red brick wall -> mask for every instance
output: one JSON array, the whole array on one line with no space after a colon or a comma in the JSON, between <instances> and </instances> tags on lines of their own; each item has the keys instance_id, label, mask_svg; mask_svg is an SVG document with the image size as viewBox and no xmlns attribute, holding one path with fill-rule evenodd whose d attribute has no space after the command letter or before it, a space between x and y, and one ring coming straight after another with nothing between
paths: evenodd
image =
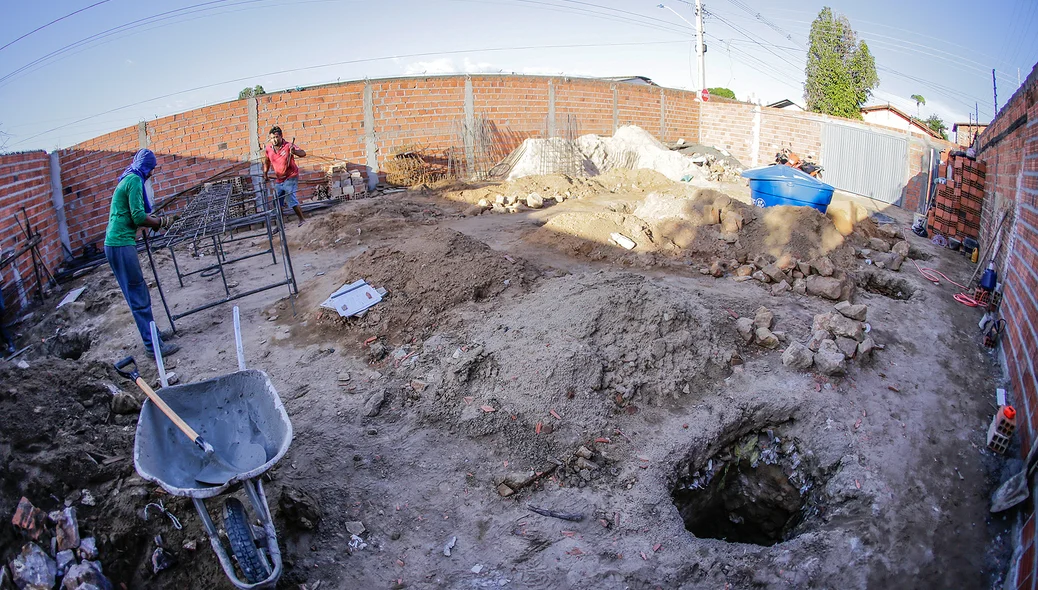
<instances>
[{"instance_id":1,"label":"red brick wall","mask_svg":"<svg viewBox=\"0 0 1038 590\"><path fill-rule=\"evenodd\" d=\"M618 107L618 115L619 125L636 125L658 138L661 133L661 89L657 87L619 84Z\"/></svg>"},{"instance_id":2,"label":"red brick wall","mask_svg":"<svg viewBox=\"0 0 1038 590\"><path fill-rule=\"evenodd\" d=\"M759 166L774 162L775 154L785 147L790 149L803 157L813 156L817 162L821 155L822 143L822 118L816 114L761 107L761 122Z\"/></svg>"},{"instance_id":3,"label":"red brick wall","mask_svg":"<svg viewBox=\"0 0 1038 590\"><path fill-rule=\"evenodd\" d=\"M611 136L613 132L614 117L613 104L613 89L614 85L585 80L571 79L559 80L554 80L555 92L556 117L558 133L562 136L564 123L568 114L577 117L579 124L578 134L595 134L605 136Z\"/></svg>"},{"instance_id":4,"label":"red brick wall","mask_svg":"<svg viewBox=\"0 0 1038 590\"><path fill-rule=\"evenodd\" d=\"M666 142L675 142L682 138L687 142L697 142L700 120L700 103L696 99L694 92L677 91L668 89L664 91L665 115L665 126L662 140Z\"/></svg>"},{"instance_id":5,"label":"red brick wall","mask_svg":"<svg viewBox=\"0 0 1038 590\"><path fill-rule=\"evenodd\" d=\"M1038 99L1038 65L978 140L982 150L977 156L986 163L985 195L981 239L982 244L987 245L995 238L996 221L1001 207L1008 206L1013 212L1002 229L1002 248L996 262L1004 290L1004 299L1000 310L1007 323L1007 330L1001 343L1015 404L1020 414L1022 453L1026 456L1038 432L1038 377L1035 370L1035 359L1038 354ZM1029 511L1017 547L1015 588L1038 589L1036 554L1034 544L1035 528L1034 504L1029 504Z\"/></svg>"},{"instance_id":6,"label":"red brick wall","mask_svg":"<svg viewBox=\"0 0 1038 590\"><path fill-rule=\"evenodd\" d=\"M725 149L748 167L751 163L753 116L753 105L738 103L727 103L715 101L700 104L700 114L699 143Z\"/></svg>"},{"instance_id":7,"label":"red brick wall","mask_svg":"<svg viewBox=\"0 0 1038 590\"><path fill-rule=\"evenodd\" d=\"M27 243L19 222L24 227L26 218L22 213L23 207L33 233L40 232L42 240L39 248L43 263L52 269L63 257L58 231L57 217L52 203L51 168L48 154L43 151L28 152L0 155L0 253L17 250ZM16 262L3 268L0 272L7 310L13 310L19 307L13 269L16 265L28 296L32 296L38 286L34 277L31 253L27 253L20 256Z\"/></svg>"}]
</instances>

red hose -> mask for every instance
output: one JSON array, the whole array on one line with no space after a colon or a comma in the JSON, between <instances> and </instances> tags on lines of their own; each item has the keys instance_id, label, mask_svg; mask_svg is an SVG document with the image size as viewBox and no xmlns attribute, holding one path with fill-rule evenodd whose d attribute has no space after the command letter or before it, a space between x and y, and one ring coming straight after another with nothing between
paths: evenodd
<instances>
[{"instance_id":1,"label":"red hose","mask_svg":"<svg viewBox=\"0 0 1038 590\"><path fill-rule=\"evenodd\" d=\"M965 291L969 288L951 279L942 273L932 268L926 267L920 267L916 259L911 260L921 275L927 280L937 285L941 284L939 277L943 278L948 282L956 286ZM985 305L964 292L961 292L954 295L954 299L958 302L971 307L981 307ZM907 236L902 228L902 233L907 242Z\"/></svg>"}]
</instances>

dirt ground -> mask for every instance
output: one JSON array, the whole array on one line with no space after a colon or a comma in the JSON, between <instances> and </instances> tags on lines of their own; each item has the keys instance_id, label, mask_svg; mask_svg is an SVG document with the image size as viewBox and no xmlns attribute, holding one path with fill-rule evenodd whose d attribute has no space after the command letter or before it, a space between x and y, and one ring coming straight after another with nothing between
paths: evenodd
<instances>
[{"instance_id":1,"label":"dirt ground","mask_svg":"<svg viewBox=\"0 0 1038 590\"><path fill-rule=\"evenodd\" d=\"M974 269L966 259L910 234L912 257L896 272L878 269L855 254L882 233L871 219L844 237L824 215L804 209L753 209L743 186L690 187L651 174L614 172L595 181L537 176L504 186L428 187L340 205L287 232L300 295L292 300L284 287L240 299L247 365L268 373L294 424L293 446L265 480L286 565L279 588L613 588L996 588L1005 574L1014 514L990 516L988 497L1012 466L984 446L1000 375L976 328L980 312L953 301L954 287L924 280L916 263L964 282ZM112 276L103 267L62 287L88 287L78 303L54 312L55 298L20 330L28 368L0 362L0 514L11 514L23 494L45 511L76 505L83 534L96 536L106 575L129 588L229 588L190 503L136 476L131 458L136 415L113 412L113 389L144 397L110 368L113 362L133 353L149 382L157 379ZM868 361L851 360L843 377L785 367L781 351L743 342L734 321L765 306L774 313L774 331L788 342L808 342L814 315L832 311L834 301L735 276L739 265L779 263L784 255L806 264L827 256L841 281L858 284L852 301L868 305L869 335L881 346ZM177 321L179 351L166 365L187 383L236 370L231 305L222 305ZM335 288L361 278L388 292L363 318L342 319L318 306ZM160 255L160 276L175 313L221 296L219 277L192 276L179 288L168 255ZM227 279L238 292L285 277L267 255L231 265ZM511 214L473 213L472 205L500 194L520 197L537 190L549 206ZM6 563L25 542L6 516L0 526L0 555ZM156 575L150 565L158 534L178 564ZM153 510L145 520L145 505L159 501L184 524L181 530ZM263 248L265 237L231 245L228 256ZM907 299L888 296L870 276L886 277ZM530 506L582 517L568 521L532 512ZM742 228L727 233L720 218L738 214ZM882 211L907 228L911 217L896 208ZM346 524L360 521L365 530L353 545ZM612 232L634 240L632 251L610 242ZM155 315L163 328L168 323L153 287ZM181 266L206 264L184 255Z\"/></svg>"}]
</instances>

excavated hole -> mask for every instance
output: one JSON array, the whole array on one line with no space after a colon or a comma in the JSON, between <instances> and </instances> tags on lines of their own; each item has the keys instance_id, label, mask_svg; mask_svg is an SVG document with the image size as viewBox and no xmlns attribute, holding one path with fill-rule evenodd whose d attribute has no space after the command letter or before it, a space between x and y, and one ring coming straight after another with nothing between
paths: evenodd
<instances>
[{"instance_id":1,"label":"excavated hole","mask_svg":"<svg viewBox=\"0 0 1038 590\"><path fill-rule=\"evenodd\" d=\"M79 360L85 352L89 350L91 346L91 340L89 334L83 333L75 334L61 334L48 341L44 348L46 354L69 360Z\"/></svg>"},{"instance_id":2,"label":"excavated hole","mask_svg":"<svg viewBox=\"0 0 1038 590\"><path fill-rule=\"evenodd\" d=\"M905 279L877 272L866 272L859 275L857 281L857 285L864 290L898 300L908 300L914 295L917 289L915 286Z\"/></svg>"},{"instance_id":3,"label":"excavated hole","mask_svg":"<svg viewBox=\"0 0 1038 590\"><path fill-rule=\"evenodd\" d=\"M687 530L697 537L768 546L791 539L799 535L819 511L815 491L818 487L805 460L797 440L780 435L773 429L745 434L734 443L710 457L680 463L671 492L672 499L683 519Z\"/></svg>"}]
</instances>

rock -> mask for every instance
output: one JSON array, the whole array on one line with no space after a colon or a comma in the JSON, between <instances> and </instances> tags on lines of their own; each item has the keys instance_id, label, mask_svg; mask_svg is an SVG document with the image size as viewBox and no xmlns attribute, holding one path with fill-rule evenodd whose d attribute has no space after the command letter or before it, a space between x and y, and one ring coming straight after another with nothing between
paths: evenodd
<instances>
[{"instance_id":1,"label":"rock","mask_svg":"<svg viewBox=\"0 0 1038 590\"><path fill-rule=\"evenodd\" d=\"M445 544L443 550L443 555L449 557L451 556L452 550L456 545L457 541L457 536L452 536Z\"/></svg>"},{"instance_id":2,"label":"rock","mask_svg":"<svg viewBox=\"0 0 1038 590\"><path fill-rule=\"evenodd\" d=\"M856 354L858 346L858 342L852 338L842 337L838 337L836 340L837 347L844 355L847 359L853 358Z\"/></svg>"},{"instance_id":3,"label":"rock","mask_svg":"<svg viewBox=\"0 0 1038 590\"><path fill-rule=\"evenodd\" d=\"M773 285L771 291L773 295L778 295L784 292L791 290L790 284L785 280L784 280L779 283Z\"/></svg>"},{"instance_id":4,"label":"rock","mask_svg":"<svg viewBox=\"0 0 1038 590\"><path fill-rule=\"evenodd\" d=\"M857 345L857 356L863 363L871 359L872 353L875 347L875 341L869 336L865 336L863 340Z\"/></svg>"},{"instance_id":5,"label":"rock","mask_svg":"<svg viewBox=\"0 0 1038 590\"><path fill-rule=\"evenodd\" d=\"M878 252L890 252L891 248L887 241L881 238L874 237L869 239L869 248Z\"/></svg>"},{"instance_id":6,"label":"rock","mask_svg":"<svg viewBox=\"0 0 1038 590\"><path fill-rule=\"evenodd\" d=\"M197 542L193 539L192 539L185 542L182 547L185 550L191 552L195 551L197 548Z\"/></svg>"},{"instance_id":7,"label":"rock","mask_svg":"<svg viewBox=\"0 0 1038 590\"><path fill-rule=\"evenodd\" d=\"M582 457L578 457L575 463L577 469L583 470L586 469L589 471L593 471L599 469L599 465L589 460Z\"/></svg>"},{"instance_id":8,"label":"rock","mask_svg":"<svg viewBox=\"0 0 1038 590\"><path fill-rule=\"evenodd\" d=\"M826 340L831 339L828 331L819 330L813 332L812 335L808 341L806 346L812 351L818 351L823 341Z\"/></svg>"},{"instance_id":9,"label":"rock","mask_svg":"<svg viewBox=\"0 0 1038 590\"><path fill-rule=\"evenodd\" d=\"M850 301L853 297L855 292L856 286L855 282L852 276L841 271L841 276L838 277L841 285L839 300L844 301Z\"/></svg>"},{"instance_id":10,"label":"rock","mask_svg":"<svg viewBox=\"0 0 1038 590\"><path fill-rule=\"evenodd\" d=\"M369 360L372 362L378 362L385 358L389 352L388 348L383 344L379 342L375 342L370 345L368 353Z\"/></svg>"},{"instance_id":11,"label":"rock","mask_svg":"<svg viewBox=\"0 0 1038 590\"><path fill-rule=\"evenodd\" d=\"M362 534L367 531L363 523L359 521L346 521L345 526L346 530L352 535L360 536Z\"/></svg>"},{"instance_id":12,"label":"rock","mask_svg":"<svg viewBox=\"0 0 1038 590\"><path fill-rule=\"evenodd\" d=\"M778 283L789 278L783 270L776 264L769 264L762 269L762 271L772 282Z\"/></svg>"},{"instance_id":13,"label":"rock","mask_svg":"<svg viewBox=\"0 0 1038 590\"><path fill-rule=\"evenodd\" d=\"M56 531L55 533L58 551L78 548L80 544L80 539L78 527L78 521L75 507L67 507L62 510L56 523Z\"/></svg>"},{"instance_id":14,"label":"rock","mask_svg":"<svg viewBox=\"0 0 1038 590\"><path fill-rule=\"evenodd\" d=\"M873 263L877 268L895 271L899 271L903 263L904 258L893 252L875 254L873 258Z\"/></svg>"},{"instance_id":15,"label":"rock","mask_svg":"<svg viewBox=\"0 0 1038 590\"><path fill-rule=\"evenodd\" d=\"M775 263L777 267L783 271L789 271L793 269L797 266L797 261L792 255L785 253L780 256Z\"/></svg>"},{"instance_id":16,"label":"rock","mask_svg":"<svg viewBox=\"0 0 1038 590\"><path fill-rule=\"evenodd\" d=\"M54 587L56 580L56 562L34 543L27 543L22 549L19 555L14 558L10 563L12 579L16 586L21 590L31 589L36 590L50 589Z\"/></svg>"},{"instance_id":17,"label":"rock","mask_svg":"<svg viewBox=\"0 0 1038 590\"><path fill-rule=\"evenodd\" d=\"M753 321L753 328L765 328L770 329L774 322L774 313L765 307L761 306L755 311L755 315Z\"/></svg>"},{"instance_id":18,"label":"rock","mask_svg":"<svg viewBox=\"0 0 1038 590\"><path fill-rule=\"evenodd\" d=\"M899 256L903 259L907 259L909 257L910 247L910 243L905 240L901 240L894 244L894 245L891 249L891 251Z\"/></svg>"},{"instance_id":19,"label":"rock","mask_svg":"<svg viewBox=\"0 0 1038 590\"><path fill-rule=\"evenodd\" d=\"M798 269L794 269L791 274L791 275L794 280L799 279L803 279L806 275L803 273Z\"/></svg>"},{"instance_id":20,"label":"rock","mask_svg":"<svg viewBox=\"0 0 1038 590\"><path fill-rule=\"evenodd\" d=\"M113 396L111 403L112 412L118 415L127 415L140 413L141 408L141 403L135 397L125 392L121 392Z\"/></svg>"},{"instance_id":21,"label":"rock","mask_svg":"<svg viewBox=\"0 0 1038 590\"><path fill-rule=\"evenodd\" d=\"M808 262L797 262L797 270L802 273L803 277L810 276L811 272L811 266Z\"/></svg>"},{"instance_id":22,"label":"rock","mask_svg":"<svg viewBox=\"0 0 1038 590\"><path fill-rule=\"evenodd\" d=\"M487 209L491 207L492 206L491 202L487 199L483 198L478 201L477 205L483 209Z\"/></svg>"},{"instance_id":23,"label":"rock","mask_svg":"<svg viewBox=\"0 0 1038 590\"><path fill-rule=\"evenodd\" d=\"M864 329L861 322L848 318L840 314L834 314L829 324L829 331L836 337L844 337L852 339L856 342L860 342L864 336Z\"/></svg>"},{"instance_id":24,"label":"rock","mask_svg":"<svg viewBox=\"0 0 1038 590\"><path fill-rule=\"evenodd\" d=\"M867 306L863 304L852 304L847 301L841 301L834 306L835 310L844 316L851 319L859 321L866 321L867 313Z\"/></svg>"},{"instance_id":25,"label":"rock","mask_svg":"<svg viewBox=\"0 0 1038 590\"><path fill-rule=\"evenodd\" d=\"M501 214L507 213L507 209L500 203L495 203L490 210L492 213Z\"/></svg>"},{"instance_id":26,"label":"rock","mask_svg":"<svg viewBox=\"0 0 1038 590\"><path fill-rule=\"evenodd\" d=\"M286 485L282 487L279 503L280 513L289 525L299 529L314 530L318 527L321 517L321 508L319 503L306 491L291 485Z\"/></svg>"},{"instance_id":27,"label":"rock","mask_svg":"<svg viewBox=\"0 0 1038 590\"><path fill-rule=\"evenodd\" d=\"M503 483L515 491L523 488L532 483L536 477L536 472L532 471L528 471L524 472L513 472L506 474L499 483Z\"/></svg>"},{"instance_id":28,"label":"rock","mask_svg":"<svg viewBox=\"0 0 1038 590\"><path fill-rule=\"evenodd\" d=\"M506 197L503 195L499 194L495 196L495 199L494 204L502 206L506 204Z\"/></svg>"},{"instance_id":29,"label":"rock","mask_svg":"<svg viewBox=\"0 0 1038 590\"><path fill-rule=\"evenodd\" d=\"M814 332L823 331L827 333L829 332L831 323L836 314L827 311L826 313L816 314L813 319L811 330Z\"/></svg>"},{"instance_id":30,"label":"rock","mask_svg":"<svg viewBox=\"0 0 1038 590\"><path fill-rule=\"evenodd\" d=\"M467 217L477 216L483 213L485 208L479 205L472 205L464 210L463 215Z\"/></svg>"},{"instance_id":31,"label":"rock","mask_svg":"<svg viewBox=\"0 0 1038 590\"><path fill-rule=\"evenodd\" d=\"M776 330L772 332L778 339L782 343L788 342L788 334L784 331L780 331Z\"/></svg>"},{"instance_id":32,"label":"rock","mask_svg":"<svg viewBox=\"0 0 1038 590\"><path fill-rule=\"evenodd\" d=\"M544 199L537 193L530 193L526 198L526 205L532 209L538 209L544 207Z\"/></svg>"},{"instance_id":33,"label":"rock","mask_svg":"<svg viewBox=\"0 0 1038 590\"><path fill-rule=\"evenodd\" d=\"M503 483L497 486L497 491L501 497L508 497L514 494L514 490L513 490L508 486Z\"/></svg>"},{"instance_id":34,"label":"rock","mask_svg":"<svg viewBox=\"0 0 1038 590\"><path fill-rule=\"evenodd\" d=\"M879 225L878 229L878 233L889 238L894 239L902 237L902 232L900 228L896 225L887 223L889 224L885 224Z\"/></svg>"},{"instance_id":35,"label":"rock","mask_svg":"<svg viewBox=\"0 0 1038 590\"><path fill-rule=\"evenodd\" d=\"M736 322L736 327L739 334L747 344L753 341L754 335L754 320L747 317L741 317Z\"/></svg>"},{"instance_id":36,"label":"rock","mask_svg":"<svg viewBox=\"0 0 1038 590\"><path fill-rule=\"evenodd\" d=\"M745 221L741 212L734 210L726 210L721 213L721 229L722 233L730 234L734 234L741 230Z\"/></svg>"},{"instance_id":37,"label":"rock","mask_svg":"<svg viewBox=\"0 0 1038 590\"><path fill-rule=\"evenodd\" d=\"M19 368L19 369L26 370L30 368L30 367L29 363L24 360L18 360L15 364L15 366Z\"/></svg>"},{"instance_id":38,"label":"rock","mask_svg":"<svg viewBox=\"0 0 1038 590\"><path fill-rule=\"evenodd\" d=\"M372 393L366 400L364 404L364 415L368 417L374 417L379 414L382 406L385 402L386 398L386 392L383 388Z\"/></svg>"},{"instance_id":39,"label":"rock","mask_svg":"<svg viewBox=\"0 0 1038 590\"><path fill-rule=\"evenodd\" d=\"M590 460L593 456L592 451L585 446L581 445L574 454L578 457L582 457Z\"/></svg>"},{"instance_id":40,"label":"rock","mask_svg":"<svg viewBox=\"0 0 1038 590\"><path fill-rule=\"evenodd\" d=\"M797 342L792 342L782 354L782 361L785 366L799 370L805 370L811 367L813 363L813 355L811 350L806 346Z\"/></svg>"},{"instance_id":41,"label":"rock","mask_svg":"<svg viewBox=\"0 0 1038 590\"><path fill-rule=\"evenodd\" d=\"M56 561L56 575L59 577L63 576L68 571L70 567L76 563L76 557L74 552L70 549L58 552L55 559Z\"/></svg>"},{"instance_id":42,"label":"rock","mask_svg":"<svg viewBox=\"0 0 1038 590\"><path fill-rule=\"evenodd\" d=\"M845 371L845 358L843 354L839 349L835 341L831 340L824 340L819 349L814 355L814 363L817 369L823 374L832 376L837 375L842 375Z\"/></svg>"},{"instance_id":43,"label":"rock","mask_svg":"<svg viewBox=\"0 0 1038 590\"><path fill-rule=\"evenodd\" d=\"M779 343L778 338L767 328L757 328L754 335L757 344L765 348L772 349L777 347Z\"/></svg>"},{"instance_id":44,"label":"rock","mask_svg":"<svg viewBox=\"0 0 1038 590\"><path fill-rule=\"evenodd\" d=\"M762 271L758 270L758 271L753 272L751 276L762 283L768 283L769 279Z\"/></svg>"},{"instance_id":45,"label":"rock","mask_svg":"<svg viewBox=\"0 0 1038 590\"><path fill-rule=\"evenodd\" d=\"M830 259L826 255L813 260L810 267L819 275L826 277L832 276L835 271L835 267Z\"/></svg>"},{"instance_id":46,"label":"rock","mask_svg":"<svg viewBox=\"0 0 1038 590\"><path fill-rule=\"evenodd\" d=\"M709 270L709 274L714 277L718 278L723 276L725 271L724 267L720 261L715 261L710 264Z\"/></svg>"},{"instance_id":47,"label":"rock","mask_svg":"<svg viewBox=\"0 0 1038 590\"><path fill-rule=\"evenodd\" d=\"M176 565L177 561L173 555L162 548L158 547L153 552L151 560L153 573L158 574ZM73 588L68 590L74 590L74 586Z\"/></svg>"},{"instance_id":48,"label":"rock","mask_svg":"<svg viewBox=\"0 0 1038 590\"><path fill-rule=\"evenodd\" d=\"M92 561L98 559L99 556L95 537L89 537L81 539L78 553L81 560Z\"/></svg>"},{"instance_id":49,"label":"rock","mask_svg":"<svg viewBox=\"0 0 1038 590\"><path fill-rule=\"evenodd\" d=\"M736 276L741 277L749 277L753 274L756 269L753 265L740 265L735 271Z\"/></svg>"},{"instance_id":50,"label":"rock","mask_svg":"<svg viewBox=\"0 0 1038 590\"><path fill-rule=\"evenodd\" d=\"M62 590L80 590L85 586L91 586L105 590L112 590L112 584L102 573L100 569L96 566L94 562L86 561L76 565L72 565L69 569L62 582Z\"/></svg>"},{"instance_id":51,"label":"rock","mask_svg":"<svg viewBox=\"0 0 1038 590\"><path fill-rule=\"evenodd\" d=\"M45 515L43 511L33 505L24 495L20 500L16 508L15 513L12 519L12 524L16 527L23 529L31 539L38 540L44 531L45 523Z\"/></svg>"},{"instance_id":52,"label":"rock","mask_svg":"<svg viewBox=\"0 0 1038 590\"><path fill-rule=\"evenodd\" d=\"M805 295L807 291L805 279L795 279L792 285L792 291L799 295Z\"/></svg>"},{"instance_id":53,"label":"rock","mask_svg":"<svg viewBox=\"0 0 1038 590\"><path fill-rule=\"evenodd\" d=\"M814 296L820 296L832 300L839 300L840 298L843 286L840 280L829 276L823 276L813 275L805 279L807 293Z\"/></svg>"}]
</instances>

